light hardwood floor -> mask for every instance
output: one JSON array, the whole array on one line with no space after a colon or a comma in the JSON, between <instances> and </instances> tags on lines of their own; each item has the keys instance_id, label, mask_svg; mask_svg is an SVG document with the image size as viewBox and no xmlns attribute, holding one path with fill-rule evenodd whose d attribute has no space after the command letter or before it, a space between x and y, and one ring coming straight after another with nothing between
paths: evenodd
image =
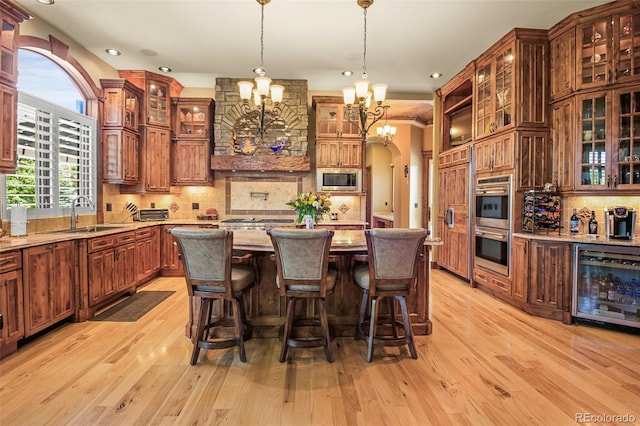
<instances>
[{"instance_id":1,"label":"light hardwood floor","mask_svg":"<svg viewBox=\"0 0 640 426\"><path fill-rule=\"evenodd\" d=\"M571 425L587 416L628 415L640 424L640 336L581 325L564 325L559 322L532 317L486 295L442 271L433 270L432 275L432 305L433 335L417 337L418 359L412 360L404 348L375 349L373 364L365 363L365 343L342 337L333 341L336 362L327 363L322 349L291 349L288 363L278 363L279 342L275 339L251 339L247 344L248 363L240 363L236 349L201 352L198 366L189 366L191 343L184 335L187 308L186 289L182 278L162 278L154 281L143 290L173 289L179 291L135 323L90 322L67 324L21 347L18 353L0 361L0 425L104 425L163 424L294 425L321 424L354 425ZM600 418L610 425L617 418Z\"/></svg>"}]
</instances>

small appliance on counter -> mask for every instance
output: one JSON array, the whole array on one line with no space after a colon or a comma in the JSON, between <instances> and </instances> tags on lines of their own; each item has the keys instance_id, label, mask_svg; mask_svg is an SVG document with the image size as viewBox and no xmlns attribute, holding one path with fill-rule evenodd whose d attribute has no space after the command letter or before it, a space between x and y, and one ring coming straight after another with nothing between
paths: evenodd
<instances>
[{"instance_id":1,"label":"small appliance on counter","mask_svg":"<svg viewBox=\"0 0 640 426\"><path fill-rule=\"evenodd\" d=\"M607 238L612 239L626 239L630 240L634 238L635 232L636 212L633 208L619 207L609 207L605 212L605 225Z\"/></svg>"},{"instance_id":2,"label":"small appliance on counter","mask_svg":"<svg viewBox=\"0 0 640 426\"><path fill-rule=\"evenodd\" d=\"M169 217L169 209L139 209L138 212L137 220L142 221L152 221L167 220Z\"/></svg>"}]
</instances>

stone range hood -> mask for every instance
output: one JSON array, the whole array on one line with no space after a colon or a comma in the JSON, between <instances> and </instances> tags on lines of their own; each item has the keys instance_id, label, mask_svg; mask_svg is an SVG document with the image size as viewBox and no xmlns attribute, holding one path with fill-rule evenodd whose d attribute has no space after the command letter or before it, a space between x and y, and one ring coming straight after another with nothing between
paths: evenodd
<instances>
[{"instance_id":1,"label":"stone range hood","mask_svg":"<svg viewBox=\"0 0 640 426\"><path fill-rule=\"evenodd\" d=\"M237 83L242 80L253 80L234 78L217 78L215 96L214 137L215 145L214 152L211 158L211 169L215 171L302 172L307 172L311 170L310 159L307 154L308 142L308 88L306 80L273 80L271 84L279 84L285 87L283 102L284 106L282 116L289 123L295 123L290 129L290 155L282 156L267 154L246 155L235 153L233 149L233 122L242 115L239 106L241 102Z\"/></svg>"}]
</instances>

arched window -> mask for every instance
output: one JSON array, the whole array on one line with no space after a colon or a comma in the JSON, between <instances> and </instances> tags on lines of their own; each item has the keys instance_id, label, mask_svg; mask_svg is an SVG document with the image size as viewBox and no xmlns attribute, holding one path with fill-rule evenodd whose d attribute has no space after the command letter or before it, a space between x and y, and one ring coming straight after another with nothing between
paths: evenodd
<instances>
[{"instance_id":1,"label":"arched window","mask_svg":"<svg viewBox=\"0 0 640 426\"><path fill-rule=\"evenodd\" d=\"M4 176L4 206L9 209L16 205L27 206L29 217L47 217L68 215L75 198L82 195L96 201L97 189L97 168L98 132L96 120L84 114L86 103L76 84L61 67L45 55L26 49L20 49L18 59L17 170L15 174ZM82 198L78 211L93 212L96 208Z\"/></svg>"}]
</instances>

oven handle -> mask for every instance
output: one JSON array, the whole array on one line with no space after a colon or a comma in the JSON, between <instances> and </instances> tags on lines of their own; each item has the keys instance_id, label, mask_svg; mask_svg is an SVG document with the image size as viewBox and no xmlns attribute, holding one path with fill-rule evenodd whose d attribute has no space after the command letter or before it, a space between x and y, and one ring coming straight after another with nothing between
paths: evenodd
<instances>
[{"instance_id":1,"label":"oven handle","mask_svg":"<svg viewBox=\"0 0 640 426\"><path fill-rule=\"evenodd\" d=\"M496 232L487 231L478 229L476 229L476 235L480 236L484 236L491 237L498 240L503 241L507 241L508 239L508 234Z\"/></svg>"},{"instance_id":2,"label":"oven handle","mask_svg":"<svg viewBox=\"0 0 640 426\"><path fill-rule=\"evenodd\" d=\"M476 193L478 195L509 195L509 189L502 186L496 186L492 187L487 187L477 188Z\"/></svg>"}]
</instances>

